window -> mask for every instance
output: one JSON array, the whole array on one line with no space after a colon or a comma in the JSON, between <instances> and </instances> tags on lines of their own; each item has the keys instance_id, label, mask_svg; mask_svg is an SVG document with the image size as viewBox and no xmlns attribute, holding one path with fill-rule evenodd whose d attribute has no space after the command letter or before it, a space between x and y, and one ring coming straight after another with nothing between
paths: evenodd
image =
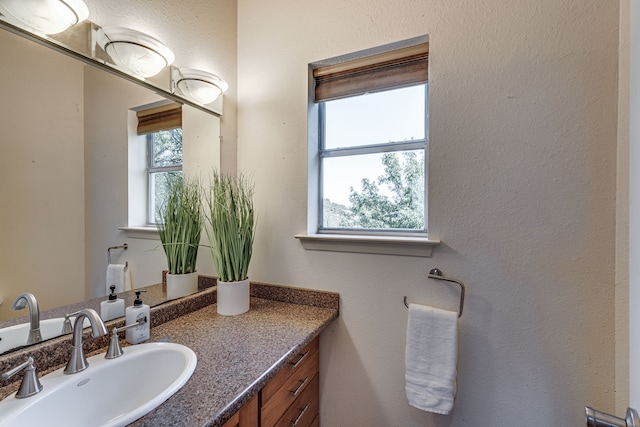
<instances>
[{"instance_id":1,"label":"window","mask_svg":"<svg viewBox=\"0 0 640 427\"><path fill-rule=\"evenodd\" d=\"M146 136L146 185L147 201L146 224L151 225L157 224L157 211L166 198L166 192L169 180L176 176L182 177L182 110L179 104L169 103L137 111L136 115L138 120L137 134Z\"/></svg>"},{"instance_id":2,"label":"window","mask_svg":"<svg viewBox=\"0 0 640 427\"><path fill-rule=\"evenodd\" d=\"M159 208L165 203L168 186L171 180L177 177L182 178L182 128L176 128L168 130L162 130L147 135L147 144L148 162L147 166L148 186L148 204L149 208L148 215L148 224L157 224L158 220L157 216Z\"/></svg>"},{"instance_id":3,"label":"window","mask_svg":"<svg viewBox=\"0 0 640 427\"><path fill-rule=\"evenodd\" d=\"M428 132L428 85L427 81L428 43L413 46L355 60L313 69L314 101L318 120L317 137L318 233L426 235L426 179Z\"/></svg>"}]
</instances>

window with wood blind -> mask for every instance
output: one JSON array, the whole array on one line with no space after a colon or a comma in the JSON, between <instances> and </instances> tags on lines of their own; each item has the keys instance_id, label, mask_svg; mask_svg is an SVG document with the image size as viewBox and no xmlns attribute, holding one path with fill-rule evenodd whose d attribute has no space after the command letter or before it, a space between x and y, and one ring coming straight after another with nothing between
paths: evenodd
<instances>
[{"instance_id":1,"label":"window with wood blind","mask_svg":"<svg viewBox=\"0 0 640 427\"><path fill-rule=\"evenodd\" d=\"M318 233L426 235L428 116L428 42L347 61L327 61L331 64L312 68L312 83L310 111L317 116L317 135L310 135L311 139L317 140L317 154L313 160L317 166L309 168L316 176L310 178L317 186Z\"/></svg>"},{"instance_id":2,"label":"window with wood blind","mask_svg":"<svg viewBox=\"0 0 640 427\"><path fill-rule=\"evenodd\" d=\"M182 178L182 110L180 104L168 104L136 112L138 121L137 131L139 135L146 135L147 147L147 190L148 198L147 221L150 226L158 223L158 210L166 200L167 189L169 181L176 177Z\"/></svg>"}]
</instances>

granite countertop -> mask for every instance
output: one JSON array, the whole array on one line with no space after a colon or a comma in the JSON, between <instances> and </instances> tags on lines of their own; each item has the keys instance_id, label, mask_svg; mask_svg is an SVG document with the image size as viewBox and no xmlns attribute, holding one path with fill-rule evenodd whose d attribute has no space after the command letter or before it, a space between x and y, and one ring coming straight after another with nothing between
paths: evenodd
<instances>
[{"instance_id":1,"label":"granite countertop","mask_svg":"<svg viewBox=\"0 0 640 427\"><path fill-rule=\"evenodd\" d=\"M198 360L195 371L184 387L153 411L130 425L135 426L221 426L265 385L305 346L339 315L339 295L335 293L253 282L251 286L251 307L248 312L237 316L219 316L216 310L216 288L211 288L197 294L168 302L151 310L151 341L166 341L186 345L196 353ZM67 361L71 346L70 336L63 336L0 356L0 373L26 360L26 356L34 356L41 376L61 367ZM88 338L87 328L84 345L87 356L105 351L109 336L93 339ZM13 382L0 388L0 399L16 391L20 379L16 376ZM107 327L122 326L123 319L107 322ZM126 355L126 341L121 340Z\"/></svg>"},{"instance_id":2,"label":"granite countertop","mask_svg":"<svg viewBox=\"0 0 640 427\"><path fill-rule=\"evenodd\" d=\"M132 424L134 426L220 426L254 395L301 349L320 333L339 314L337 309L314 307L257 298L251 298L251 311L239 316L218 316L215 304L151 329L151 341L170 341L188 346L197 354L198 362L193 375L184 387L158 408Z\"/></svg>"}]
</instances>

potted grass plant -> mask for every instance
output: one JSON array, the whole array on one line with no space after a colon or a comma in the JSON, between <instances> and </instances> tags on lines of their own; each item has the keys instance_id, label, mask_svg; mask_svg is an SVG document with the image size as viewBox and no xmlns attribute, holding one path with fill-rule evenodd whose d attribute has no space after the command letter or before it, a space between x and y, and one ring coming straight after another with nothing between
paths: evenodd
<instances>
[{"instance_id":1,"label":"potted grass plant","mask_svg":"<svg viewBox=\"0 0 640 427\"><path fill-rule=\"evenodd\" d=\"M256 224L253 203L253 186L243 174L232 175L224 174L214 171L206 199L205 214L206 221L205 228L209 240L213 261L218 275L217 290L217 312L222 315L234 315L241 314L249 310L249 286L248 269L251 258Z\"/></svg>"},{"instance_id":2,"label":"potted grass plant","mask_svg":"<svg viewBox=\"0 0 640 427\"><path fill-rule=\"evenodd\" d=\"M174 175L167 178L167 192L165 202L161 204L158 210L158 229L163 249L166 255L168 271L166 279L167 287L167 299L173 299L197 292L198 288L198 276L196 265L203 221L203 216L201 200L201 186L198 181L185 178L179 175Z\"/></svg>"}]
</instances>

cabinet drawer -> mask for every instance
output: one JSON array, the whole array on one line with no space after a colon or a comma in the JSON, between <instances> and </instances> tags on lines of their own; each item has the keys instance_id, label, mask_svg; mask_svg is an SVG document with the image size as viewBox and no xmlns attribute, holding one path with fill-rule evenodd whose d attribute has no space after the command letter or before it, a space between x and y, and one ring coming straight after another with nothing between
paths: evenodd
<instances>
[{"instance_id":1,"label":"cabinet drawer","mask_svg":"<svg viewBox=\"0 0 640 427\"><path fill-rule=\"evenodd\" d=\"M306 360L310 358L314 352L317 352L319 345L319 337L317 337L300 351L296 357L291 361L289 365L284 367L262 390L262 402L263 406L268 402L278 389L280 389L291 376L301 369Z\"/></svg>"},{"instance_id":2,"label":"cabinet drawer","mask_svg":"<svg viewBox=\"0 0 640 427\"><path fill-rule=\"evenodd\" d=\"M314 379L319 370L319 351L316 350L307 354L294 371L289 374L284 383L266 400L263 389L261 414L262 426L273 426L289 408L292 403L301 395Z\"/></svg>"},{"instance_id":3,"label":"cabinet drawer","mask_svg":"<svg viewBox=\"0 0 640 427\"><path fill-rule=\"evenodd\" d=\"M276 425L278 427L310 427L316 418L319 412L319 376L317 373L309 384L279 420Z\"/></svg>"}]
</instances>

